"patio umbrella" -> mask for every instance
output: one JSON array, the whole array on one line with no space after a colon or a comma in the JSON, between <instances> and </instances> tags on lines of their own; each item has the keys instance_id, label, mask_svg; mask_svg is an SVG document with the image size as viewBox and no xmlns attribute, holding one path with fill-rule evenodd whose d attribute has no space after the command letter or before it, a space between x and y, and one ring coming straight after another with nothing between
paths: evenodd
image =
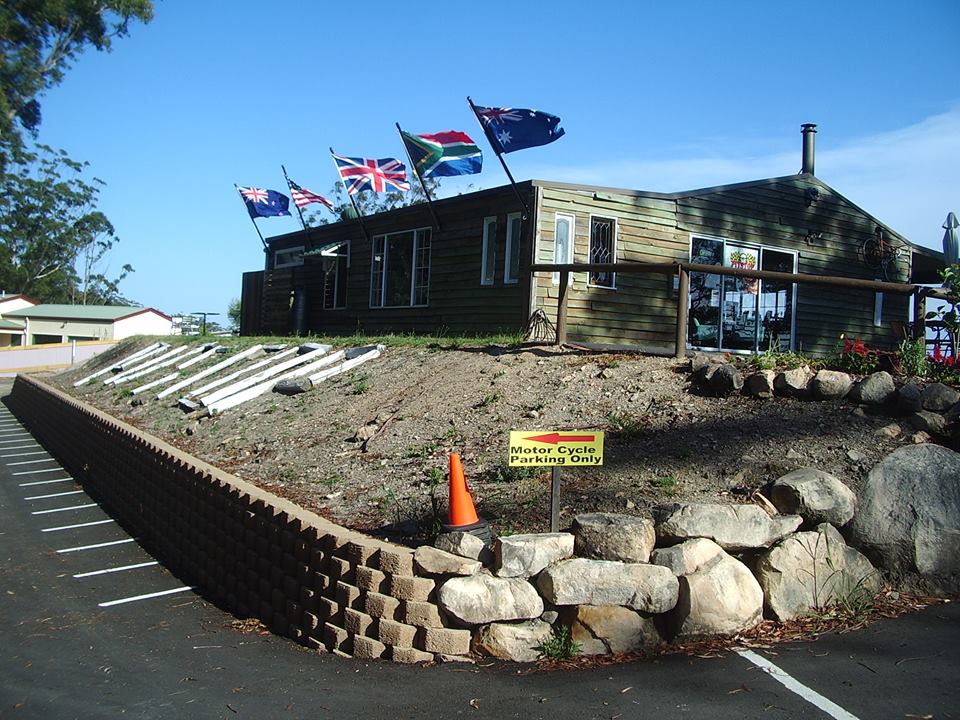
<instances>
[{"instance_id":1,"label":"patio umbrella","mask_svg":"<svg viewBox=\"0 0 960 720\"><path fill-rule=\"evenodd\" d=\"M946 265L956 264L959 262L958 255L960 255L960 228L960 223L954 213L950 211L943 225L945 232L943 239L943 249Z\"/></svg>"}]
</instances>

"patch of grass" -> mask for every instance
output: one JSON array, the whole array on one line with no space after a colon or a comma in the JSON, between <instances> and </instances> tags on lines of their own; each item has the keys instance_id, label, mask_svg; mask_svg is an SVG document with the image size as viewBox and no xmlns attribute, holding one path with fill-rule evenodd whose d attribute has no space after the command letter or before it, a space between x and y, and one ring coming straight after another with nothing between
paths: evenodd
<instances>
[{"instance_id":1,"label":"patch of grass","mask_svg":"<svg viewBox=\"0 0 960 720\"><path fill-rule=\"evenodd\" d=\"M474 409L481 409L489 406L501 399L502 395L500 391L496 391L485 395L483 399L474 405Z\"/></svg>"},{"instance_id":2,"label":"patch of grass","mask_svg":"<svg viewBox=\"0 0 960 720\"><path fill-rule=\"evenodd\" d=\"M651 480L651 485L655 488L669 495L675 494L679 488L679 484L677 478L673 476L661 476Z\"/></svg>"},{"instance_id":3,"label":"patch of grass","mask_svg":"<svg viewBox=\"0 0 960 720\"><path fill-rule=\"evenodd\" d=\"M331 492L344 483L345 479L339 471L334 470L327 473L317 481Z\"/></svg>"},{"instance_id":4,"label":"patch of grass","mask_svg":"<svg viewBox=\"0 0 960 720\"><path fill-rule=\"evenodd\" d=\"M404 452L403 457L407 459L419 458L422 461L426 461L438 449L438 444L436 441L432 441L423 445L408 447Z\"/></svg>"},{"instance_id":5,"label":"patch of grass","mask_svg":"<svg viewBox=\"0 0 960 720\"><path fill-rule=\"evenodd\" d=\"M505 463L500 463L489 471L490 477L493 482L500 483L515 483L534 478L542 471L536 466L510 466Z\"/></svg>"},{"instance_id":6,"label":"patch of grass","mask_svg":"<svg viewBox=\"0 0 960 720\"><path fill-rule=\"evenodd\" d=\"M355 395L365 394L370 388L369 381L369 376L365 373L358 374L354 374L349 381L352 388L352 393Z\"/></svg>"},{"instance_id":7,"label":"patch of grass","mask_svg":"<svg viewBox=\"0 0 960 720\"><path fill-rule=\"evenodd\" d=\"M647 429L647 425L643 418L631 415L627 413L617 411L609 414L607 418L611 432L627 439L640 437L644 435Z\"/></svg>"},{"instance_id":8,"label":"patch of grass","mask_svg":"<svg viewBox=\"0 0 960 720\"><path fill-rule=\"evenodd\" d=\"M552 630L551 636L544 642L540 649L544 656L549 659L555 661L564 661L569 660L578 655L581 649L581 644L574 641L569 626L563 625L557 625Z\"/></svg>"}]
</instances>

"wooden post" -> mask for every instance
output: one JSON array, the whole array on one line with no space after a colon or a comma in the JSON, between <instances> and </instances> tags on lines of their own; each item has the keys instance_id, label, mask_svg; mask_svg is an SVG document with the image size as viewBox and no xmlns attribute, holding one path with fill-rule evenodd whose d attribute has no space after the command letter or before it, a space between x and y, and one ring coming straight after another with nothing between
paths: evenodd
<instances>
[{"instance_id":1,"label":"wooden post","mask_svg":"<svg viewBox=\"0 0 960 720\"><path fill-rule=\"evenodd\" d=\"M914 317L915 318L912 329L912 336L914 340L925 338L926 332L926 296L925 289L918 288L913 295Z\"/></svg>"},{"instance_id":2,"label":"wooden post","mask_svg":"<svg viewBox=\"0 0 960 720\"><path fill-rule=\"evenodd\" d=\"M562 271L559 274L559 290L556 331L556 344L561 345L565 344L567 340L567 324L569 277L570 273Z\"/></svg>"},{"instance_id":3,"label":"wooden post","mask_svg":"<svg viewBox=\"0 0 960 720\"><path fill-rule=\"evenodd\" d=\"M686 354L686 342L688 330L688 315L687 311L689 300L689 271L682 266L678 264L677 269L679 276L679 287L677 303L676 337L675 358L680 359L684 358Z\"/></svg>"},{"instance_id":4,"label":"wooden post","mask_svg":"<svg viewBox=\"0 0 960 720\"><path fill-rule=\"evenodd\" d=\"M550 532L554 533L559 532L560 496L561 478L561 471L560 466L553 466L551 478L551 507Z\"/></svg>"}]
</instances>

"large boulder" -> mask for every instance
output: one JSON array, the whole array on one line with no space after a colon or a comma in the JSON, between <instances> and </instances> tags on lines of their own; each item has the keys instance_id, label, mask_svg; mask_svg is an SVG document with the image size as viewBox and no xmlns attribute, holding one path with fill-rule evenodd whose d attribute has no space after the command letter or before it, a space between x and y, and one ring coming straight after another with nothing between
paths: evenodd
<instances>
[{"instance_id":1,"label":"large boulder","mask_svg":"<svg viewBox=\"0 0 960 720\"><path fill-rule=\"evenodd\" d=\"M549 640L552 630L551 625L538 619L518 623L494 623L482 626L475 635L473 641L473 650L479 653L514 662L533 662L542 656L542 647Z\"/></svg>"},{"instance_id":2,"label":"large boulder","mask_svg":"<svg viewBox=\"0 0 960 720\"><path fill-rule=\"evenodd\" d=\"M694 571L679 578L679 593L677 605L665 619L670 633L675 638L686 639L707 636L730 635L754 626L762 620L763 594L759 584L748 568L741 562L717 547L710 559L696 567Z\"/></svg>"},{"instance_id":3,"label":"large boulder","mask_svg":"<svg viewBox=\"0 0 960 720\"><path fill-rule=\"evenodd\" d=\"M714 542L705 538L695 538L673 546L654 550L649 561L654 564L666 567L678 576L689 575L721 553L723 549Z\"/></svg>"},{"instance_id":4,"label":"large boulder","mask_svg":"<svg viewBox=\"0 0 960 720\"><path fill-rule=\"evenodd\" d=\"M815 375L810 368L806 366L791 369L778 373L773 383L776 394L792 397L802 398L809 396L809 385Z\"/></svg>"},{"instance_id":5,"label":"large boulder","mask_svg":"<svg viewBox=\"0 0 960 720\"><path fill-rule=\"evenodd\" d=\"M878 371L868 376L855 385L850 394L850 399L863 405L876 406L884 405L896 397L897 390L892 376L887 371Z\"/></svg>"},{"instance_id":6,"label":"large boulder","mask_svg":"<svg viewBox=\"0 0 960 720\"><path fill-rule=\"evenodd\" d=\"M921 401L923 409L929 411L939 413L943 413L951 409L960 399L960 393L956 390L941 383L937 382L927 385L923 390L921 396Z\"/></svg>"},{"instance_id":7,"label":"large boulder","mask_svg":"<svg viewBox=\"0 0 960 720\"><path fill-rule=\"evenodd\" d=\"M772 615L779 620L786 621L798 616L816 614L833 605L839 605L852 609L870 602L882 586L882 577L862 554L847 546L839 532L831 524L823 523L813 531L794 533L759 558L754 572L763 590L766 604Z\"/></svg>"},{"instance_id":8,"label":"large boulder","mask_svg":"<svg viewBox=\"0 0 960 720\"><path fill-rule=\"evenodd\" d=\"M441 585L438 594L438 603L440 607L463 624L468 626L495 622L532 619L540 616L544 610L543 601L531 584L522 578L497 578L483 571L474 576L452 578Z\"/></svg>"},{"instance_id":9,"label":"large boulder","mask_svg":"<svg viewBox=\"0 0 960 720\"><path fill-rule=\"evenodd\" d=\"M902 385L898 391L896 402L898 410L903 413L912 413L923 409L922 392L920 388L916 383L911 381Z\"/></svg>"},{"instance_id":10,"label":"large boulder","mask_svg":"<svg viewBox=\"0 0 960 720\"><path fill-rule=\"evenodd\" d=\"M791 472L777 479L772 486L771 500L779 511L786 514L798 514L811 525L816 525L826 522L838 526L844 526L853 517L856 505L856 495L846 485L833 475L810 467L804 467Z\"/></svg>"},{"instance_id":11,"label":"large boulder","mask_svg":"<svg viewBox=\"0 0 960 720\"><path fill-rule=\"evenodd\" d=\"M656 645L661 639L652 618L625 607L609 606L579 605L571 608L564 618L571 628L571 639L580 645L580 655L590 655L631 652Z\"/></svg>"},{"instance_id":12,"label":"large boulder","mask_svg":"<svg viewBox=\"0 0 960 720\"><path fill-rule=\"evenodd\" d=\"M496 538L494 545L494 561L495 573L501 577L530 577L538 573L550 564L572 556L574 551L574 535L567 533L543 533L539 534L521 534Z\"/></svg>"},{"instance_id":13,"label":"large boulder","mask_svg":"<svg viewBox=\"0 0 960 720\"><path fill-rule=\"evenodd\" d=\"M744 382L744 393L751 397L764 398L769 398L773 396L774 392L774 384L777 373L773 370L765 369L748 376Z\"/></svg>"},{"instance_id":14,"label":"large boulder","mask_svg":"<svg viewBox=\"0 0 960 720\"><path fill-rule=\"evenodd\" d=\"M656 533L661 544L667 545L698 537L711 539L726 550L738 551L768 547L799 528L803 518L794 515L772 517L757 505L730 505L703 503L675 503L657 508Z\"/></svg>"},{"instance_id":15,"label":"large boulder","mask_svg":"<svg viewBox=\"0 0 960 720\"><path fill-rule=\"evenodd\" d=\"M635 563L647 562L655 543L656 537L653 521L646 518L608 513L586 513L575 516L571 528L575 538L575 554L580 557Z\"/></svg>"},{"instance_id":16,"label":"large boulder","mask_svg":"<svg viewBox=\"0 0 960 720\"><path fill-rule=\"evenodd\" d=\"M849 393L853 386L853 380L850 375L844 372L820 369L812 379L809 386L813 397L820 400L830 400L843 398Z\"/></svg>"},{"instance_id":17,"label":"large boulder","mask_svg":"<svg viewBox=\"0 0 960 720\"><path fill-rule=\"evenodd\" d=\"M851 524L851 542L896 580L921 591L954 594L960 591L960 454L938 445L921 444L901 447L885 458L870 471L860 494L858 511Z\"/></svg>"},{"instance_id":18,"label":"large boulder","mask_svg":"<svg viewBox=\"0 0 960 720\"><path fill-rule=\"evenodd\" d=\"M666 568L647 564L629 564L611 561L576 558L562 561L546 569L537 577L536 585L545 600L554 605L619 605L650 613L661 613L673 608L677 599L678 583L675 575Z\"/></svg>"},{"instance_id":19,"label":"large boulder","mask_svg":"<svg viewBox=\"0 0 960 720\"><path fill-rule=\"evenodd\" d=\"M719 397L726 397L741 390L744 384L742 375L737 368L730 364L726 363L718 366L709 379L709 389L712 394Z\"/></svg>"},{"instance_id":20,"label":"large boulder","mask_svg":"<svg viewBox=\"0 0 960 720\"><path fill-rule=\"evenodd\" d=\"M483 565L480 561L467 558L426 545L417 548L414 553L414 560L417 567L421 572L430 575L454 575L463 576L472 575L480 571Z\"/></svg>"}]
</instances>

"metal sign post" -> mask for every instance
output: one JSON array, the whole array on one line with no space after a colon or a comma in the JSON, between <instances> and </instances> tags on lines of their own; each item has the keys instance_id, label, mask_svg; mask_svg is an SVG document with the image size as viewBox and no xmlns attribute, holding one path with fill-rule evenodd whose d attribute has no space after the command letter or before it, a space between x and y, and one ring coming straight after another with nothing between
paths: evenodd
<instances>
[{"instance_id":1,"label":"metal sign post","mask_svg":"<svg viewBox=\"0 0 960 720\"><path fill-rule=\"evenodd\" d=\"M551 493L550 532L559 531L561 468L565 466L602 466L604 433L599 431L578 430L574 431L511 431L509 441L509 466L544 466L552 468L551 479Z\"/></svg>"}]
</instances>

